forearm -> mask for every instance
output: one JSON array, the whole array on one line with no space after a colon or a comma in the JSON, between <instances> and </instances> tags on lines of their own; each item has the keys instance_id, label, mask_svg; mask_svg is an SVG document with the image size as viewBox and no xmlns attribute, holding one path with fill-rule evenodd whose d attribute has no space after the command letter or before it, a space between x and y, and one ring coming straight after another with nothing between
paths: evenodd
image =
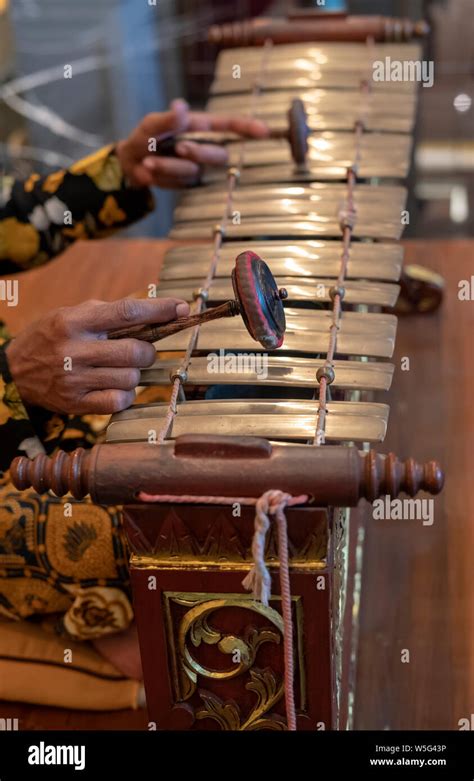
<instances>
[{"instance_id":1,"label":"forearm","mask_svg":"<svg viewBox=\"0 0 474 781\"><path fill-rule=\"evenodd\" d=\"M102 237L131 224L145 215L153 208L153 198L148 188L131 188L124 177L122 167L111 145L74 164L67 170L58 171L44 178L34 173L26 182L14 181L4 206L0 208L0 273L29 268L44 263L61 252L75 240Z\"/></svg>"}]
</instances>

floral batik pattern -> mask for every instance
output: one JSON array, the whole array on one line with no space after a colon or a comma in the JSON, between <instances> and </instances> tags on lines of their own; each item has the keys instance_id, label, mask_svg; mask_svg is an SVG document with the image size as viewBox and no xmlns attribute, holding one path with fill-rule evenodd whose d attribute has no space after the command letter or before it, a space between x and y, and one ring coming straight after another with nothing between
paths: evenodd
<instances>
[{"instance_id":1,"label":"floral batik pattern","mask_svg":"<svg viewBox=\"0 0 474 781\"><path fill-rule=\"evenodd\" d=\"M75 240L103 237L120 228L124 228L142 217L153 208L153 197L148 189L133 189L127 185L118 159L112 147L106 147L76 163L67 170L59 171L44 177L33 173L25 182L13 181L3 194L4 205L0 204L0 273L4 274L40 265L64 250Z\"/></svg>"},{"instance_id":2,"label":"floral batik pattern","mask_svg":"<svg viewBox=\"0 0 474 781\"><path fill-rule=\"evenodd\" d=\"M130 601L126 545L121 523L120 507L95 507L90 501L76 502L70 498L58 499L49 494L39 496L31 491L17 492L9 481L8 467L15 456L25 454L31 457L41 452L53 453L57 448L70 451L78 447L90 447L101 440L109 416L87 415L81 417L62 415L24 404L13 381L8 365L6 350L10 337L0 321L0 471L0 540L0 618L14 620L56 614L56 630L78 639L90 639L126 629L133 617ZM45 263L78 239L101 238L140 219L153 208L153 198L149 189L133 189L127 185L113 147L107 147L74 164L68 169L42 177L33 173L26 182L2 180L0 192L0 275L16 273Z\"/></svg>"}]
</instances>

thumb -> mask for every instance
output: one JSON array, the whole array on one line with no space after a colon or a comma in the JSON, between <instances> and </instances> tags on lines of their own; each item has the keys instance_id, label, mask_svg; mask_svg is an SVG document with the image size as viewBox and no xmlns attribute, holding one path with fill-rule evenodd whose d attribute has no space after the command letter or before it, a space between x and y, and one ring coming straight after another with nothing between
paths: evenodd
<instances>
[{"instance_id":1,"label":"thumb","mask_svg":"<svg viewBox=\"0 0 474 781\"><path fill-rule=\"evenodd\" d=\"M152 298L143 299L125 298L111 302L104 302L94 303L92 307L90 301L78 306L74 314L74 324L84 331L99 333L111 330L131 327L151 323L164 323L189 314L189 305L182 300L171 298L158 299Z\"/></svg>"}]
</instances>

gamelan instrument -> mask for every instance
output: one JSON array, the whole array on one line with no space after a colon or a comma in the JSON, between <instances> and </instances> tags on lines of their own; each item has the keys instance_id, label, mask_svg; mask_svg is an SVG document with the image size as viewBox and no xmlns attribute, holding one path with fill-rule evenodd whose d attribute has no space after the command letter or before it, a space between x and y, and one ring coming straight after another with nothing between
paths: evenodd
<instances>
[{"instance_id":1,"label":"gamelan instrument","mask_svg":"<svg viewBox=\"0 0 474 781\"><path fill-rule=\"evenodd\" d=\"M159 328L156 364L141 373L142 386L170 386L170 401L136 405L111 417L105 442L87 451L16 459L10 472L17 487L92 497L97 504L120 503L132 553L130 567L150 718L158 729L286 730L342 729L352 727L356 694L354 688L364 531L375 498L440 491L444 479L438 463L421 464L376 452L385 435L390 410L378 397L391 386L397 318L389 311L397 302L402 262L401 237L416 104L416 83L372 81L373 62L389 57L400 61L420 59L421 49L415 38L426 29L403 20L364 17L294 18L290 20L263 20L212 29L211 39L240 48L219 52L208 107L218 113L251 114L267 121L274 136L263 140L227 140L230 160L228 171L204 170L201 185L186 191L176 209L171 238L196 242L172 248L166 256L157 294L190 301L193 330ZM292 133L308 146L303 161L290 150L288 112L294 99L305 105L294 110ZM244 317L213 317L214 307L232 309L233 294Z\"/></svg>"}]
</instances>

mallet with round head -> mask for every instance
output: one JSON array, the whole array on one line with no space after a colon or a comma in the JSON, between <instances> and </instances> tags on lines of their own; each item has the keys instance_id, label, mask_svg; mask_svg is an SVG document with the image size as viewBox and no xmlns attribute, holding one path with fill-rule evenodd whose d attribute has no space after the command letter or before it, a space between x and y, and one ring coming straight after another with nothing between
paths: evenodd
<instances>
[{"instance_id":1,"label":"mallet with round head","mask_svg":"<svg viewBox=\"0 0 474 781\"><path fill-rule=\"evenodd\" d=\"M294 163L300 168L305 168L308 151L308 138L310 131L307 122L307 116L303 101L299 97L292 100L288 113L288 127L282 130L270 130L269 137L277 139L288 139ZM202 144L223 144L231 142L242 141L242 137L235 133L214 131L191 131L176 134L168 133L157 138L156 155L170 157L177 156L176 144L182 141L191 141Z\"/></svg>"},{"instance_id":2,"label":"mallet with round head","mask_svg":"<svg viewBox=\"0 0 474 781\"><path fill-rule=\"evenodd\" d=\"M127 329L114 330L108 333L108 339L128 338L132 337L143 341L156 342L181 331L209 321L225 317L232 317L240 314L250 335L267 350L274 350L282 345L286 324L282 301L287 298L287 292L284 288L278 289L276 282L267 264L257 255L251 251L245 251L236 258L235 266L232 272L232 283L236 298L223 304L185 318L180 318L166 323L154 324ZM207 296L207 290L197 291L204 300Z\"/></svg>"}]
</instances>

